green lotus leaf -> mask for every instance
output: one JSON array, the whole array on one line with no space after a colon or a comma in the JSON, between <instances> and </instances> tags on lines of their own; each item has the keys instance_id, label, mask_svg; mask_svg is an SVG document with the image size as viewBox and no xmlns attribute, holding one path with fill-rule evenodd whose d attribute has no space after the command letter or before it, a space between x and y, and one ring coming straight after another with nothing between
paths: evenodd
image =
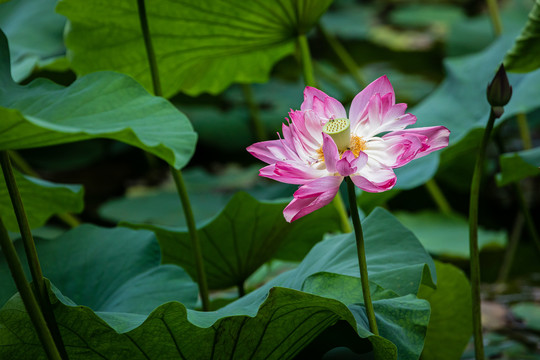
<instances>
[{"instance_id":1,"label":"green lotus leaf","mask_svg":"<svg viewBox=\"0 0 540 360\"><path fill-rule=\"evenodd\" d=\"M81 185L56 184L51 182L24 175L14 170L15 179L25 208L30 227L35 228L44 225L52 215L69 212L76 213L82 211L84 204L84 191ZM0 170L0 216L7 229L11 231L20 231L5 181L4 176Z\"/></svg>"},{"instance_id":2,"label":"green lotus leaf","mask_svg":"<svg viewBox=\"0 0 540 360\"><path fill-rule=\"evenodd\" d=\"M68 87L61 86L44 79L38 79L25 86L18 85L11 79L9 54L7 42L3 33L0 33L0 116L0 150L31 148L97 138L110 138L138 147L163 159L176 168L181 168L188 162L194 151L196 136L188 119L178 110L164 99L150 95L136 82L128 76L111 72L92 73L79 79Z\"/></svg>"},{"instance_id":3,"label":"green lotus leaf","mask_svg":"<svg viewBox=\"0 0 540 360\"><path fill-rule=\"evenodd\" d=\"M91 225L82 225L54 239L37 238L36 245L44 275L53 281L63 294L76 303L90 307L95 311L133 313L147 315L158 306L167 301L178 300L191 308L197 305L198 288L184 270L174 265L160 265L161 259L159 247L154 235L150 232L141 230L137 231L125 228L106 229ZM0 255L0 277L3 285L0 290L0 305L8 300L16 291L15 286L10 276L4 257ZM15 245L20 257L25 256L22 244L19 240Z\"/></svg>"},{"instance_id":4,"label":"green lotus leaf","mask_svg":"<svg viewBox=\"0 0 540 360\"><path fill-rule=\"evenodd\" d=\"M198 230L209 287L213 289L220 289L243 284L246 279L261 266L274 256L286 260L300 260L316 242L320 241L326 232L340 230L340 218L334 207L330 205L304 218L289 224L283 219L283 210L287 203L282 201L277 202L259 201L244 192L238 192L218 215L198 225ZM141 224L123 223L126 226L154 231L160 243L164 263L170 263L182 266L192 277L196 279L196 266L192 254L190 237L186 228L179 228Z\"/></svg>"},{"instance_id":5,"label":"green lotus leaf","mask_svg":"<svg viewBox=\"0 0 540 360\"><path fill-rule=\"evenodd\" d=\"M500 156L500 161L501 171L496 178L498 186L504 186L514 182L516 182L526 178L540 175L540 147L536 148L512 153L507 153Z\"/></svg>"},{"instance_id":6,"label":"green lotus leaf","mask_svg":"<svg viewBox=\"0 0 540 360\"><path fill-rule=\"evenodd\" d=\"M215 94L221 92L234 82L247 83L267 81L271 68L277 61L294 52L296 35L306 33L326 10L332 1L279 0L271 5L261 1L248 1L238 0L224 1L202 0L198 2L163 0L153 1L147 9L149 27L157 60L164 96L169 97L180 91L193 95L207 92ZM131 75L149 90L152 83L139 21L136 2L126 0L110 2L90 2L82 0L63 0L58 3L57 11L69 19L66 43L73 68L79 74L87 74L99 70L114 70Z\"/></svg>"},{"instance_id":7,"label":"green lotus leaf","mask_svg":"<svg viewBox=\"0 0 540 360\"><path fill-rule=\"evenodd\" d=\"M540 68L540 0L536 0L529 14L529 18L527 23L519 36L518 36L514 45L507 53L504 60L505 66L508 71L521 73L533 71Z\"/></svg>"},{"instance_id":8,"label":"green lotus leaf","mask_svg":"<svg viewBox=\"0 0 540 360\"><path fill-rule=\"evenodd\" d=\"M435 262L438 279L437 290L422 285L418 294L419 298L428 300L431 306L431 314L421 359L432 360L452 360L460 357L468 343L472 334L471 295L469 281L462 271L450 264Z\"/></svg>"}]
</instances>

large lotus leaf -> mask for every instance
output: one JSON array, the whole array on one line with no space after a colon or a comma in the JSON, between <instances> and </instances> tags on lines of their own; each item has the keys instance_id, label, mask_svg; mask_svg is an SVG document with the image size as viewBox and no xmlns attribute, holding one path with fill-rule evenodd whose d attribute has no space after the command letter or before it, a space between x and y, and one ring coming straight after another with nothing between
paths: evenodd
<instances>
[{"instance_id":1,"label":"large lotus leaf","mask_svg":"<svg viewBox=\"0 0 540 360\"><path fill-rule=\"evenodd\" d=\"M110 200L100 207L99 214L104 218L113 222L121 222L140 223L169 226L186 227L185 217L183 213L183 209L174 185L172 181L157 189L137 186L129 189L124 197ZM252 188L262 179L258 176L260 166L253 166L245 169L231 166L222 171L217 175L198 168L191 167L183 172L183 177L190 199L192 210L196 223L201 223L215 217L225 206L237 190Z\"/></svg>"},{"instance_id":2,"label":"large lotus leaf","mask_svg":"<svg viewBox=\"0 0 540 360\"><path fill-rule=\"evenodd\" d=\"M443 82L434 92L418 105L409 111L418 117L418 121L415 126L433 126L444 125L451 131L450 144L443 152L455 152L453 148L459 148L467 145L461 142L473 132L481 132L487 123L490 108L486 98L486 87L493 77L497 68L501 62L507 49L511 46L513 36L502 36L486 49L477 54L446 59L445 64L447 76ZM509 74L510 83L513 87L513 96L503 115L496 123L497 125L519 113L526 113L540 107L540 89L537 85L540 81L540 70L525 74ZM418 169L414 164L420 160L414 161L399 170L398 181L400 176L414 178L414 174ZM439 157L441 152L435 152L427 162L431 160L432 174L438 163L435 159ZM422 169L426 173L430 171L428 164L423 164Z\"/></svg>"},{"instance_id":3,"label":"large lotus leaf","mask_svg":"<svg viewBox=\"0 0 540 360\"><path fill-rule=\"evenodd\" d=\"M219 93L234 82L247 83L267 81L270 70L277 61L294 51L294 42L298 33L306 33L330 5L331 1L279 0L271 4L260 1L231 0L226 1L203 0L199 2L163 0L152 2L147 11L149 25L161 77L164 95L168 97L181 90L192 95L204 92ZM56 8L58 12L69 18L70 24L66 38L66 43L73 67L78 74L85 74L98 70L114 70L131 75L147 88L151 86L149 67L139 22L136 2L127 0L117 1L113 4L105 1L61 0Z\"/></svg>"},{"instance_id":4,"label":"large lotus leaf","mask_svg":"<svg viewBox=\"0 0 540 360\"><path fill-rule=\"evenodd\" d=\"M469 259L469 229L467 219L457 214L453 214L447 215L431 211L423 211L418 213L413 213L401 212L394 214L407 228L411 230L426 249L431 253L435 255ZM479 245L480 249L491 248L502 248L506 246L507 240L507 236L505 231L496 231L479 228L478 235Z\"/></svg>"},{"instance_id":5,"label":"large lotus leaf","mask_svg":"<svg viewBox=\"0 0 540 360\"><path fill-rule=\"evenodd\" d=\"M311 215L290 224L285 221L282 213L287 202L261 202L243 192L239 192L232 198L224 209L214 218L198 226L198 232L207 274L209 287L214 289L225 288L241 284L256 270L274 256L289 260L300 260L316 242L320 241L325 232L340 230L340 217L333 206L327 206ZM139 224L124 224L131 227L148 229L154 231L160 243L163 256L163 262L177 264L184 268L196 279L196 269L191 247L191 241L187 229Z\"/></svg>"},{"instance_id":6,"label":"large lotus leaf","mask_svg":"<svg viewBox=\"0 0 540 360\"><path fill-rule=\"evenodd\" d=\"M79 79L67 88L39 78L24 87L13 82L10 75L9 53L5 36L0 33L0 116L3 120L0 124L0 149L21 149L52 145L94 138L109 138L139 147L160 157L176 168L180 168L188 162L194 151L196 136L187 117L164 99L150 95L136 82L128 76L111 72L92 73Z\"/></svg>"},{"instance_id":7,"label":"large lotus leaf","mask_svg":"<svg viewBox=\"0 0 540 360\"><path fill-rule=\"evenodd\" d=\"M11 62L13 79L18 82L26 78L37 67L42 67L54 61L61 61L65 54L65 48L63 42L63 32L66 20L63 16L55 13L56 0L43 0L38 2L31 0L13 0L8 3L0 5L0 27L10 40L10 49L12 56Z\"/></svg>"},{"instance_id":8,"label":"large lotus leaf","mask_svg":"<svg viewBox=\"0 0 540 360\"><path fill-rule=\"evenodd\" d=\"M504 186L509 184L526 178L540 175L540 147L513 153L509 153L501 155L500 160L501 172L497 176L497 184L500 186Z\"/></svg>"},{"instance_id":9,"label":"large lotus leaf","mask_svg":"<svg viewBox=\"0 0 540 360\"><path fill-rule=\"evenodd\" d=\"M76 306L57 292L50 295L69 358L86 359L115 359L119 358L140 359L244 359L248 358L291 359L320 333L340 320L345 321L351 326L356 327L356 323L350 311L340 302L284 288L274 288L269 293L246 308L237 307L228 313L222 312L201 313L187 310L181 303L171 302L158 307L148 318L126 314L99 314L114 324L106 322L87 307ZM0 311L0 356L8 358L35 359L45 357L42 348L29 320L18 294L10 300ZM381 359L396 359L396 350L388 340L377 338L383 350L388 349Z\"/></svg>"},{"instance_id":10,"label":"large lotus leaf","mask_svg":"<svg viewBox=\"0 0 540 360\"><path fill-rule=\"evenodd\" d=\"M319 244L307 255L298 268L282 274L255 291L215 312L205 313L187 310L179 303L167 303L158 308L148 317L125 314L99 314L109 325L86 308L67 306L72 304L57 293L53 297L57 318L64 332L64 340L72 354L84 359L98 356L107 359L120 355L129 358L210 358L251 358L290 359L327 328L341 321L352 327L363 340L356 341L356 348L363 352L370 351L372 346L379 359L418 359L429 319L429 304L411 295L400 296L377 285L374 305L380 330L390 341L373 335L369 332L364 309L360 304L362 300L346 305L340 301L298 291L302 288L316 292L305 283L310 276L329 270L340 276L331 278L327 283L331 287L335 279L343 279L347 284L358 285L358 276L352 268L356 260L356 251L351 251L355 239L350 235L329 238ZM391 278L387 283L401 291L409 289L415 294L426 267L434 267L432 261L412 235L384 210L375 210L365 222L369 275L384 284L385 278L376 275L396 276L400 272L400 281L411 285L399 286ZM38 340L33 333L18 297L14 297L0 312L0 321L3 326L0 330L0 354L8 357L17 354L29 359L41 354ZM335 254L340 258L327 266L321 254ZM410 251L410 256L402 260L403 253L396 248L395 242ZM432 284L428 269L422 283ZM348 293L344 292L343 302L350 302ZM415 272L408 271L414 264L418 265ZM386 232L386 228L394 228L395 232ZM361 294L357 286L352 291ZM374 233L385 235L378 238ZM350 282L352 276L357 277Z\"/></svg>"},{"instance_id":11,"label":"large lotus leaf","mask_svg":"<svg viewBox=\"0 0 540 360\"><path fill-rule=\"evenodd\" d=\"M197 287L183 269L173 265L160 265L160 250L154 235L147 231L138 231L125 228L106 229L90 225L82 225L54 239L37 239L36 244L44 274L68 297L78 304L87 306L96 311L137 313L146 315L165 301L179 300L189 307L194 307L197 302L198 292ZM4 258L0 256L0 272L3 284L0 294L0 303L3 303L16 292L13 282L9 277L9 272ZM21 242L15 242L20 257L25 256Z\"/></svg>"},{"instance_id":12,"label":"large lotus leaf","mask_svg":"<svg viewBox=\"0 0 540 360\"><path fill-rule=\"evenodd\" d=\"M518 36L514 45L506 55L504 60L507 71L520 72L529 72L538 69L540 66L540 0L536 0L530 13L528 21L525 27L519 36Z\"/></svg>"},{"instance_id":13,"label":"large lotus leaf","mask_svg":"<svg viewBox=\"0 0 540 360\"><path fill-rule=\"evenodd\" d=\"M417 297L428 300L431 306L431 313L424 348L422 352L422 359L429 360L452 360L460 357L470 339L472 332L471 298L470 285L468 279L462 271L450 264L435 262L438 279L437 290L422 285Z\"/></svg>"},{"instance_id":14,"label":"large lotus leaf","mask_svg":"<svg viewBox=\"0 0 540 360\"><path fill-rule=\"evenodd\" d=\"M421 283L433 286L435 275L435 265L416 237L395 218L385 210L377 208L363 221L366 255L370 280L385 289L391 290L399 295L416 294ZM287 282L279 284L294 288L301 288L304 278L322 271L357 277L359 273L354 234L344 234L327 239L313 248L296 270L296 276L289 276Z\"/></svg>"},{"instance_id":15,"label":"large lotus leaf","mask_svg":"<svg viewBox=\"0 0 540 360\"><path fill-rule=\"evenodd\" d=\"M435 265L432 259L413 234L388 212L381 208L377 208L362 222L365 243L369 280L376 285L376 291L391 291L394 295L377 295L377 298L383 298L416 294L421 284L433 287L436 280ZM335 274L358 278L359 274L358 261L354 234L343 234L329 237L315 245L302 261L296 269L287 272L278 276L264 285L261 289L269 289L273 286L281 286L305 291L315 288L315 278L322 275L326 277L330 274ZM340 295L335 292L338 300L350 304L347 292ZM323 296L329 296L329 292L314 292ZM358 303L362 302L361 296L354 295ZM244 296L236 302L246 301ZM340 280L346 284L346 280Z\"/></svg>"},{"instance_id":16,"label":"large lotus leaf","mask_svg":"<svg viewBox=\"0 0 540 360\"><path fill-rule=\"evenodd\" d=\"M399 359L417 359L423 347L426 327L430 316L430 308L428 302L417 299L412 295L400 297L391 290L385 290L374 282L370 282L370 291L376 313L377 321L381 336L392 341L397 346ZM358 323L363 324L367 327L368 319L363 307L354 304L363 303L362 287L360 278L332 273L323 272L310 275L305 281L302 287L302 291L337 300L349 305ZM360 335L367 329L358 328Z\"/></svg>"},{"instance_id":17,"label":"large lotus leaf","mask_svg":"<svg viewBox=\"0 0 540 360\"><path fill-rule=\"evenodd\" d=\"M84 189L79 185L57 184L43 180L24 175L15 170L14 174L27 216L31 228L39 227L45 224L52 215L68 212L81 212L84 206ZM0 216L7 229L11 231L19 231L18 225L5 181L4 176L0 170Z\"/></svg>"}]
</instances>

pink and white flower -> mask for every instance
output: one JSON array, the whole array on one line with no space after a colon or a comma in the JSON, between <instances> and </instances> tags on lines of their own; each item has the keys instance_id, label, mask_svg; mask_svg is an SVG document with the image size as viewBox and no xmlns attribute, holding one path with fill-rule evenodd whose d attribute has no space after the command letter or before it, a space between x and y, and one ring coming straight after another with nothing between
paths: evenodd
<instances>
[{"instance_id":1,"label":"pink and white flower","mask_svg":"<svg viewBox=\"0 0 540 360\"><path fill-rule=\"evenodd\" d=\"M447 146L450 132L443 126L404 129L417 121L415 116L405 112L407 105L402 103L396 105L394 91L387 77L383 76L371 83L353 99L348 118L345 109L339 101L312 87L306 87L301 110L289 112L290 121L282 127L283 137L278 140L265 141L254 144L246 148L251 154L269 165L260 170L260 175L285 183L302 185L294 194L294 198L284 210L284 217L289 223L318 209L331 202L337 193L345 176L349 176L356 186L367 192L382 192L390 189L396 184L396 177L393 169ZM334 123L347 128L347 132L341 132L340 138L329 130Z\"/></svg>"}]
</instances>

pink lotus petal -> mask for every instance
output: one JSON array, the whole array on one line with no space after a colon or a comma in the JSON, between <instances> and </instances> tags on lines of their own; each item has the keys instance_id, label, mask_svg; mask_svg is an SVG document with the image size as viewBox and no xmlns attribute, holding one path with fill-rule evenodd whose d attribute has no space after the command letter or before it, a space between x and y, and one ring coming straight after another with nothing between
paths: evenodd
<instances>
[{"instance_id":1,"label":"pink lotus petal","mask_svg":"<svg viewBox=\"0 0 540 360\"><path fill-rule=\"evenodd\" d=\"M329 173L336 173L336 164L339 159L339 154L337 146L331 136L323 132L323 146L322 146L324 157L326 168Z\"/></svg>"},{"instance_id":2,"label":"pink lotus petal","mask_svg":"<svg viewBox=\"0 0 540 360\"><path fill-rule=\"evenodd\" d=\"M271 179L284 183L298 185L303 185L315 179L322 177L326 175L325 171L318 170L297 164L292 164L284 162L277 162L277 163L269 165L260 169L259 176L265 177Z\"/></svg>"},{"instance_id":3,"label":"pink lotus petal","mask_svg":"<svg viewBox=\"0 0 540 360\"><path fill-rule=\"evenodd\" d=\"M356 158L352 152L350 151L346 151L343 155L341 159L337 162L336 166L338 173L342 176L348 176L355 173L357 171L357 167L355 166L354 165Z\"/></svg>"},{"instance_id":4,"label":"pink lotus petal","mask_svg":"<svg viewBox=\"0 0 540 360\"><path fill-rule=\"evenodd\" d=\"M337 176L328 176L314 180L299 188L294 194L294 198L287 206L284 210L284 216L287 222L292 222L330 203L338 192L343 177Z\"/></svg>"},{"instance_id":5,"label":"pink lotus petal","mask_svg":"<svg viewBox=\"0 0 540 360\"><path fill-rule=\"evenodd\" d=\"M302 104L301 105L301 110L303 111L308 110L312 110L313 108L313 102L315 98L319 99L319 100L324 102L324 99L329 95L327 95L323 92L322 91L315 88L309 86L305 88L304 93L304 100Z\"/></svg>"},{"instance_id":6,"label":"pink lotus petal","mask_svg":"<svg viewBox=\"0 0 540 360\"><path fill-rule=\"evenodd\" d=\"M371 166L365 166L361 174L357 175L351 176L351 179L356 186L365 191L370 192L381 192L389 190L395 185L397 179L392 169L383 167L375 168Z\"/></svg>"},{"instance_id":7,"label":"pink lotus petal","mask_svg":"<svg viewBox=\"0 0 540 360\"><path fill-rule=\"evenodd\" d=\"M386 75L384 75L374 81L358 94L353 99L349 113L349 118L351 122L351 127L357 126L356 125L373 95L378 94L381 96L391 93L391 99L392 104L395 103L394 91L392 86Z\"/></svg>"},{"instance_id":8,"label":"pink lotus petal","mask_svg":"<svg viewBox=\"0 0 540 360\"><path fill-rule=\"evenodd\" d=\"M248 152L260 160L269 164L274 163L278 161L283 161L289 159L288 151L284 148L281 140L272 140L260 142L253 144L246 148Z\"/></svg>"},{"instance_id":9,"label":"pink lotus petal","mask_svg":"<svg viewBox=\"0 0 540 360\"><path fill-rule=\"evenodd\" d=\"M324 103L325 107L325 114L327 118L332 119L347 118L347 114L345 109L341 103L337 100L336 99L329 96L325 99Z\"/></svg>"},{"instance_id":10,"label":"pink lotus petal","mask_svg":"<svg viewBox=\"0 0 540 360\"><path fill-rule=\"evenodd\" d=\"M432 152L448 146L450 131L444 126L415 128L397 131L386 134L382 138L389 144L393 144L388 148L393 152L397 153L396 162L392 167L400 167L415 159L422 157Z\"/></svg>"}]
</instances>

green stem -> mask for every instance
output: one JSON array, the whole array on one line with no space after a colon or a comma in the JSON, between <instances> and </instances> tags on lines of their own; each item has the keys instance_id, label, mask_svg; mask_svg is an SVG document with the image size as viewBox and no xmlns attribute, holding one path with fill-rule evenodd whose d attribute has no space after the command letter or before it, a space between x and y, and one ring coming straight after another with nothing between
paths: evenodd
<instances>
[{"instance_id":1,"label":"green stem","mask_svg":"<svg viewBox=\"0 0 540 360\"><path fill-rule=\"evenodd\" d=\"M313 74L313 69L311 57L309 47L306 36L303 34L298 36L298 44L300 51L300 59L303 71L304 78L304 82L306 86L311 86L316 87L316 81ZM333 200L333 204L341 218L342 231L347 233L352 231L348 218L346 209L342 198L340 193L338 192L336 196Z\"/></svg>"},{"instance_id":2,"label":"green stem","mask_svg":"<svg viewBox=\"0 0 540 360\"><path fill-rule=\"evenodd\" d=\"M0 151L0 162L7 188L17 220L29 267L36 291L36 296L48 326L58 349L62 355L62 357L67 359L67 355L54 315L50 302L34 241L20 194L16 182L11 164L10 158L7 151Z\"/></svg>"},{"instance_id":3,"label":"green stem","mask_svg":"<svg viewBox=\"0 0 540 360\"><path fill-rule=\"evenodd\" d=\"M306 86L317 87L317 84L313 74L313 68L311 56L308 41L304 33L300 35L299 34L297 39L298 43L298 46L300 50L300 54L303 73L304 78L304 82Z\"/></svg>"},{"instance_id":4,"label":"green stem","mask_svg":"<svg viewBox=\"0 0 540 360\"><path fill-rule=\"evenodd\" d=\"M471 186L470 195L469 218L470 265L471 281L472 305L473 333L474 339L476 360L484 360L483 336L482 332L481 313L480 282L480 271L478 241L478 217L479 195L482 174L485 160L487 145L495 122L496 116L492 108L489 119L483 135L476 161Z\"/></svg>"},{"instance_id":5,"label":"green stem","mask_svg":"<svg viewBox=\"0 0 540 360\"><path fill-rule=\"evenodd\" d=\"M177 191L181 200L184 213L190 236L193 253L195 259L199 289L200 294L204 311L209 311L210 305L206 276L200 243L189 198L183 179L181 171L176 169L171 166L170 171L176 185ZM162 96L162 92L158 68L149 30L144 0L137 0L139 17L146 50L149 63L154 91L154 95Z\"/></svg>"},{"instance_id":6,"label":"green stem","mask_svg":"<svg viewBox=\"0 0 540 360\"><path fill-rule=\"evenodd\" d=\"M359 70L359 68L353 58L341 43L334 36L327 32L325 28L319 23L317 29L323 36L334 52L336 54L347 70L353 77L355 81L360 88L363 88L367 86L367 82L362 75Z\"/></svg>"},{"instance_id":7,"label":"green stem","mask_svg":"<svg viewBox=\"0 0 540 360\"><path fill-rule=\"evenodd\" d=\"M162 96L162 92L159 73L155 54L150 34L144 0L137 0L139 18L146 51L149 64L154 92L154 94L158 96Z\"/></svg>"},{"instance_id":8,"label":"green stem","mask_svg":"<svg viewBox=\"0 0 540 360\"><path fill-rule=\"evenodd\" d=\"M31 321L37 333L39 339L49 359L62 359L51 334L35 297L27 280L20 260L13 244L0 217L0 245L5 258L8 264L10 271Z\"/></svg>"},{"instance_id":9,"label":"green stem","mask_svg":"<svg viewBox=\"0 0 540 360\"><path fill-rule=\"evenodd\" d=\"M39 174L34 170L32 168L17 151L8 151L9 156L14 166L22 172L27 175L37 178L41 178ZM69 213L56 214L56 216L66 224L72 228L80 225L81 221L75 216Z\"/></svg>"},{"instance_id":10,"label":"green stem","mask_svg":"<svg viewBox=\"0 0 540 360\"><path fill-rule=\"evenodd\" d=\"M526 114L524 113L518 113L517 116L517 121L521 138L523 143L523 147L525 150L532 149L532 141L528 124Z\"/></svg>"},{"instance_id":11,"label":"green stem","mask_svg":"<svg viewBox=\"0 0 540 360\"><path fill-rule=\"evenodd\" d=\"M358 257L363 296L370 329L373 334L379 335L375 314L370 293L365 248L362 228L357 207L356 199L355 186L349 176L345 178L347 185L352 222L354 226Z\"/></svg>"},{"instance_id":12,"label":"green stem","mask_svg":"<svg viewBox=\"0 0 540 360\"><path fill-rule=\"evenodd\" d=\"M507 280L514 261L516 251L524 224L524 217L522 213L518 213L517 217L516 217L512 231L510 235L510 240L504 256L503 262L499 271L497 282L500 284L504 284Z\"/></svg>"},{"instance_id":13,"label":"green stem","mask_svg":"<svg viewBox=\"0 0 540 360\"><path fill-rule=\"evenodd\" d=\"M345 98L353 99L357 94L347 86L343 84L342 78L334 72L330 71L327 67L323 66L316 62L313 65L316 78L322 78L326 82L331 83L333 87L343 94Z\"/></svg>"},{"instance_id":14,"label":"green stem","mask_svg":"<svg viewBox=\"0 0 540 360\"><path fill-rule=\"evenodd\" d=\"M250 84L242 84L242 89L246 103L248 107L250 114L250 118L251 122L252 130L256 137L257 141L262 141L266 140L266 135L260 114L259 107L254 98L253 92L252 88Z\"/></svg>"},{"instance_id":15,"label":"green stem","mask_svg":"<svg viewBox=\"0 0 540 360\"><path fill-rule=\"evenodd\" d=\"M434 179L430 179L424 184L429 193L441 212L446 215L452 214L452 209L449 203L445 197L443 193L437 184Z\"/></svg>"},{"instance_id":16,"label":"green stem","mask_svg":"<svg viewBox=\"0 0 540 360\"><path fill-rule=\"evenodd\" d=\"M334 198L332 202L334 206L340 217L341 227L341 228L344 233L348 233L352 232L351 224L350 224L348 216L343 199L340 193L338 192L336 196Z\"/></svg>"},{"instance_id":17,"label":"green stem","mask_svg":"<svg viewBox=\"0 0 540 360\"><path fill-rule=\"evenodd\" d=\"M190 202L182 175L181 171L170 167L171 173L174 179L178 193L181 199L186 221L190 235L192 248L196 266L198 282L204 312L210 310L210 305L206 275L200 243Z\"/></svg>"},{"instance_id":18,"label":"green stem","mask_svg":"<svg viewBox=\"0 0 540 360\"><path fill-rule=\"evenodd\" d=\"M494 29L496 35L499 36L502 34L502 24L500 16L498 7L497 0L487 0L487 4L490 17L491 21L493 25Z\"/></svg>"},{"instance_id":19,"label":"green stem","mask_svg":"<svg viewBox=\"0 0 540 360\"><path fill-rule=\"evenodd\" d=\"M540 254L540 239L535 227L528 205L526 202L520 183L516 182L512 184L516 193L518 201L519 206L522 214L523 214L529 233L533 240Z\"/></svg>"}]
</instances>

